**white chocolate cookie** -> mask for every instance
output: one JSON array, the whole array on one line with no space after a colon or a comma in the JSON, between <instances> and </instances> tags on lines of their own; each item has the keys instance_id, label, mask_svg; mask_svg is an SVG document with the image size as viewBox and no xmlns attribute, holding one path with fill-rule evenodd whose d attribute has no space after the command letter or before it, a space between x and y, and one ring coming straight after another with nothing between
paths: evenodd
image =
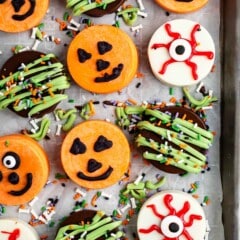
<instances>
[{"instance_id":1,"label":"white chocolate cookie","mask_svg":"<svg viewBox=\"0 0 240 240\"><path fill-rule=\"evenodd\" d=\"M40 238L35 230L35 229L25 222L19 219L15 218L1 218L0 221L0 239L3 240L9 240L9 239L13 240L17 239L16 240L40 240Z\"/></svg>"},{"instance_id":2,"label":"white chocolate cookie","mask_svg":"<svg viewBox=\"0 0 240 240\"><path fill-rule=\"evenodd\" d=\"M175 86L187 86L196 84L208 75L212 68L215 56L215 46L212 38L206 29L198 23L184 19L177 19L166 23L156 30L149 43L148 50L148 57L153 73L157 79L168 85Z\"/></svg>"},{"instance_id":3,"label":"white chocolate cookie","mask_svg":"<svg viewBox=\"0 0 240 240\"><path fill-rule=\"evenodd\" d=\"M176 191L172 190L170 191L163 191L156 194L151 197L146 201L142 207L138 216L137 227L138 235L140 240L169 240L174 239L181 240L190 239L199 240L203 240L206 233L206 220L204 212L202 208L198 202L189 194L185 193L181 191Z\"/></svg>"}]
</instances>

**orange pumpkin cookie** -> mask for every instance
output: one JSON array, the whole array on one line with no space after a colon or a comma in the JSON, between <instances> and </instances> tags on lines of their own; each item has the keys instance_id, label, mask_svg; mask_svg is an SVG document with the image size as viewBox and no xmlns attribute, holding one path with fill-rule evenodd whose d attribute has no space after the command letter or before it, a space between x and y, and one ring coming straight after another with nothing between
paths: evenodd
<instances>
[{"instance_id":1,"label":"orange pumpkin cookie","mask_svg":"<svg viewBox=\"0 0 240 240\"><path fill-rule=\"evenodd\" d=\"M67 56L67 63L70 74L79 86L91 92L98 93L109 93L118 91L128 85L134 77L136 73L138 65L138 56L136 48L130 37L124 32L118 28L107 25L97 25L85 29L76 36L70 45Z\"/></svg>"},{"instance_id":2,"label":"orange pumpkin cookie","mask_svg":"<svg viewBox=\"0 0 240 240\"><path fill-rule=\"evenodd\" d=\"M47 180L49 172L49 166L47 157L44 151L37 142L26 136L22 135L14 134L16 135L11 135L0 137L0 160L1 158L0 167L0 204L12 205L16 205L23 204L29 201L35 197L41 190L45 184Z\"/></svg>"},{"instance_id":3,"label":"orange pumpkin cookie","mask_svg":"<svg viewBox=\"0 0 240 240\"><path fill-rule=\"evenodd\" d=\"M63 142L61 150L61 159L63 167L68 176L75 182L81 186L86 188L93 189L105 188L114 184L121 179L121 178L128 170L130 159L130 150L128 142L125 136L118 127L110 123L100 120L89 120L81 123L71 130L67 135Z\"/></svg>"},{"instance_id":4,"label":"orange pumpkin cookie","mask_svg":"<svg viewBox=\"0 0 240 240\"><path fill-rule=\"evenodd\" d=\"M7 32L20 32L28 30L35 26L39 24L46 13L49 5L49 0L1 0L0 3L0 10L1 14L0 21L0 30Z\"/></svg>"},{"instance_id":5,"label":"orange pumpkin cookie","mask_svg":"<svg viewBox=\"0 0 240 240\"><path fill-rule=\"evenodd\" d=\"M208 0L155 0L156 3L168 11L176 13L180 13L180 14L192 12L198 10L207 4Z\"/></svg>"}]
</instances>

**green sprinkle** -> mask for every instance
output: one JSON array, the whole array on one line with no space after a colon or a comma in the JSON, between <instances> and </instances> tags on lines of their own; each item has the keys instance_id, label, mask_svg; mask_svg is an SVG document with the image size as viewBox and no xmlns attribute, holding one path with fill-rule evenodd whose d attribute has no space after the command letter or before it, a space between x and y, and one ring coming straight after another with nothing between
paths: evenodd
<instances>
[{"instance_id":1,"label":"green sprinkle","mask_svg":"<svg viewBox=\"0 0 240 240\"><path fill-rule=\"evenodd\" d=\"M69 17L69 13L67 12L65 12L63 16L63 20L66 21L67 21Z\"/></svg>"},{"instance_id":2,"label":"green sprinkle","mask_svg":"<svg viewBox=\"0 0 240 240\"><path fill-rule=\"evenodd\" d=\"M169 95L173 95L174 94L174 90L171 86L169 89Z\"/></svg>"},{"instance_id":3,"label":"green sprinkle","mask_svg":"<svg viewBox=\"0 0 240 240\"><path fill-rule=\"evenodd\" d=\"M68 178L67 175L60 173L56 173L55 176L56 179L67 179Z\"/></svg>"},{"instance_id":4,"label":"green sprinkle","mask_svg":"<svg viewBox=\"0 0 240 240\"><path fill-rule=\"evenodd\" d=\"M74 103L76 101L73 99L69 99L68 102L70 103Z\"/></svg>"},{"instance_id":5,"label":"green sprinkle","mask_svg":"<svg viewBox=\"0 0 240 240\"><path fill-rule=\"evenodd\" d=\"M40 208L42 209L41 210L42 212L46 210L46 207L44 206Z\"/></svg>"},{"instance_id":6,"label":"green sprinkle","mask_svg":"<svg viewBox=\"0 0 240 240\"><path fill-rule=\"evenodd\" d=\"M55 223L56 222L52 221L49 223L49 227L54 227Z\"/></svg>"},{"instance_id":7,"label":"green sprinkle","mask_svg":"<svg viewBox=\"0 0 240 240\"><path fill-rule=\"evenodd\" d=\"M38 29L41 30L44 28L45 24L44 23L40 23L38 26Z\"/></svg>"},{"instance_id":8,"label":"green sprinkle","mask_svg":"<svg viewBox=\"0 0 240 240\"><path fill-rule=\"evenodd\" d=\"M9 140L6 140L4 144L5 144L6 147L9 147L10 143Z\"/></svg>"}]
</instances>

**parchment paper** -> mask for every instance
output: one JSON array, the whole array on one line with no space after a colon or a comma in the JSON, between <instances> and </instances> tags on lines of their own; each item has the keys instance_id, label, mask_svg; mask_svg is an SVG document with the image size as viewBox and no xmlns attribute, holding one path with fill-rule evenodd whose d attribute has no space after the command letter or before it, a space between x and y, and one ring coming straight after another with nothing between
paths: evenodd
<instances>
[{"instance_id":1,"label":"parchment paper","mask_svg":"<svg viewBox=\"0 0 240 240\"><path fill-rule=\"evenodd\" d=\"M214 105L213 109L207 112L207 122L211 129L217 132L213 145L209 151L209 165L212 170L204 174L194 175L189 175L182 177L161 172L153 167L148 171L145 179L154 180L156 174L167 177L167 182L161 189L169 189L188 190L193 182L199 181L200 185L197 193L201 204L204 196L208 196L211 202L209 205L204 207L205 212L211 228L209 239L214 240L220 240L224 239L223 233L221 205L222 195L219 164L220 112L221 101L220 90L220 56L219 39L220 17L220 0L212 0L202 9L194 13L180 15L171 13L169 17L163 9L162 9L151 0L143 0L144 5L148 14L147 18L139 18L135 25L142 24L144 28L136 36L125 23L120 18L120 28L126 31L132 38L136 44L138 49L140 62L139 71L145 75L140 79L134 79L129 86L123 89L121 93L116 93L104 95L94 95L83 90L73 83L71 87L67 92L70 99L74 99L74 103L63 102L58 106L66 109L83 104L90 100L95 100L100 101L100 105L95 105L96 113L93 117L95 119L108 119L112 122L115 122L114 107L104 107L101 101L108 100L115 100L124 101L130 98L137 100L140 103L145 100L149 101L153 100L168 101L171 97L169 94L169 87L163 85L153 77L152 73L148 64L147 55L147 46L151 36L158 27L167 21L180 18L184 18L198 22L208 30L214 39L216 50L216 57L215 62L216 68L214 72L209 74L203 81L204 85L209 89L213 89L213 94L219 98L218 103ZM47 234L49 240L53 240L56 233L57 224L61 218L69 214L72 210L74 206L74 202L73 197L75 193L75 188L80 187L68 180L63 188L59 180L56 184L51 183L46 186L39 195L39 200L34 204L33 208L37 213L41 213L41 207L44 206L48 198L53 197L58 197L59 201L56 207L56 213L52 219L56 224L53 228L46 225L37 226L36 229L40 234ZM55 17L62 19L65 11L65 1L52 0L49 11L43 21L45 24L44 31L49 35L61 38L62 43L59 45L44 41L39 45L38 50L47 53L54 52L64 63L66 55L67 49L63 43L69 44L71 40L64 32L60 32L58 23L52 19ZM60 148L63 137L55 135L57 123L54 119L53 114L47 115L52 119L50 136L51 140L42 140L40 143L44 148L49 156L51 169L51 173L49 177L50 182L54 180L57 172L64 173L60 163ZM17 34L11 34L0 32L0 49L3 53L0 57L0 66L12 55L11 48L17 44L32 47L34 43L34 39L30 39L31 31ZM0 111L0 135L11 134L16 133L25 128L31 129L29 120L19 117L8 110ZM125 186L117 184L113 186L100 191L113 195L111 200L107 201L101 198L97 201L98 209L102 209L108 214L112 214L113 209L117 209L119 190ZM130 181L134 181L145 166L140 158L132 157L132 163ZM18 212L18 207L8 207L4 216L14 216L29 221L31 215ZM129 240L134 239L131 233L136 233L136 222L137 216L134 216L127 227L127 234ZM114 24L115 13L98 19L91 18L94 23ZM180 99L182 95L181 88L173 88L175 97ZM89 203L96 190L93 190L87 193L86 201ZM136 0L128 0L127 3L137 6ZM132 155L135 156L137 150L133 149ZM82 120L78 116L76 124ZM140 87L136 89L136 85L140 82ZM89 208L96 209L89 204ZM195 86L190 89L194 91ZM131 142L131 137L128 136Z\"/></svg>"}]
</instances>

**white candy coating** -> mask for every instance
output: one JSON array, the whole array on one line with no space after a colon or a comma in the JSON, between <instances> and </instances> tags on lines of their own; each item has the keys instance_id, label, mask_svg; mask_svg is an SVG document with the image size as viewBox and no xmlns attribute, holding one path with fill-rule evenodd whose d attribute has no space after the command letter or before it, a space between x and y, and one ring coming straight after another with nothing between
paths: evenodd
<instances>
[{"instance_id":1,"label":"white candy coating","mask_svg":"<svg viewBox=\"0 0 240 240\"><path fill-rule=\"evenodd\" d=\"M175 86L188 86L196 84L207 76L211 70L214 63L215 51L214 41L206 29L200 25L200 30L196 31L192 34L193 29L199 23L184 19L178 19L176 20L170 21L164 24L155 31L149 43L148 50L148 56L151 68L153 73L157 79L168 85ZM185 62L187 61L196 65L196 73L197 77L194 77L192 73L192 68ZM170 36L166 29L166 24L169 24L171 32L178 34L178 36ZM210 52L212 56L208 57L205 55L197 55L196 52ZM164 72L159 73L165 63L170 60L174 61L167 65ZM153 44L166 44L164 46L153 48ZM195 37L196 46L192 45ZM179 51L180 49L180 53L176 53Z\"/></svg>"},{"instance_id":2,"label":"white candy coating","mask_svg":"<svg viewBox=\"0 0 240 240\"><path fill-rule=\"evenodd\" d=\"M143 205L139 213L138 218L137 225L137 229L139 240L161 240L170 238L171 239L185 240L184 231L188 232L189 235L195 240L203 240L206 232L206 220L204 212L198 201L189 194L179 191L169 190L171 191L162 191L154 195L147 200ZM175 213L170 214L170 209L165 205L164 200L169 193L172 197L169 205L174 209ZM182 207L188 202L190 206L188 210L179 217L177 213L184 208ZM144 233L140 230L145 229L150 229L152 225L159 229L159 231L155 230L151 231L148 233ZM193 219L192 225L188 226L187 223L190 222L190 215L196 215L202 219ZM153 209L149 206L154 204L156 211L161 217L154 214Z\"/></svg>"},{"instance_id":3,"label":"white candy coating","mask_svg":"<svg viewBox=\"0 0 240 240\"><path fill-rule=\"evenodd\" d=\"M19 234L17 238L17 240L25 240L29 239L34 240L40 240L40 238L35 229L28 224L22 220L15 218L1 218L0 221L0 239L2 240L6 240L13 239L15 238L10 238L12 233L13 236L15 233Z\"/></svg>"}]
</instances>

